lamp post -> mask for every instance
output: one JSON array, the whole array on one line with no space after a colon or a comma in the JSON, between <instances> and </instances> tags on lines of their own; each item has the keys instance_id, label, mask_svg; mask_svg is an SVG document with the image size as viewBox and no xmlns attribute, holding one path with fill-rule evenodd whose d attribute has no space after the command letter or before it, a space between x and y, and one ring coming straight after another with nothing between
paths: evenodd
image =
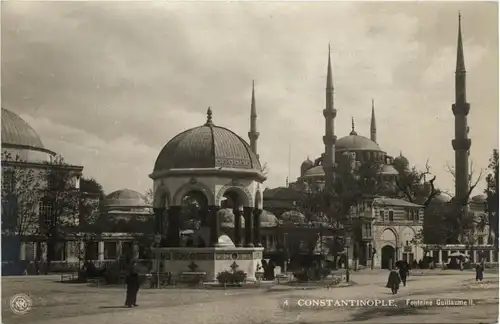
<instances>
[{"instance_id":1,"label":"lamp post","mask_svg":"<svg viewBox=\"0 0 500 324\"><path fill-rule=\"evenodd\" d=\"M346 270L346 282L349 282L350 278L349 261L349 249L351 245L351 239L350 234L346 228L345 237L346 255L346 260L345 264Z\"/></svg>"},{"instance_id":2,"label":"lamp post","mask_svg":"<svg viewBox=\"0 0 500 324\"><path fill-rule=\"evenodd\" d=\"M156 270L157 286L158 290L160 287L160 254L158 251L159 246L160 248L160 243L162 238L161 234L157 234L154 238L155 245L157 249L155 252L156 266Z\"/></svg>"}]
</instances>

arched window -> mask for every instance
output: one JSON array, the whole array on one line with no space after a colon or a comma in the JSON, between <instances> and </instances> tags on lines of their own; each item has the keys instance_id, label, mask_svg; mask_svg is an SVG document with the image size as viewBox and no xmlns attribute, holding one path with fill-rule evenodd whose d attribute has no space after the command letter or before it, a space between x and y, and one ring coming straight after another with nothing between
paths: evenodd
<instances>
[{"instance_id":1,"label":"arched window","mask_svg":"<svg viewBox=\"0 0 500 324\"><path fill-rule=\"evenodd\" d=\"M50 198L46 197L45 197L40 200L39 205L39 215L40 225L42 226L49 227L54 225L56 221L54 212L53 207L53 202Z\"/></svg>"}]
</instances>

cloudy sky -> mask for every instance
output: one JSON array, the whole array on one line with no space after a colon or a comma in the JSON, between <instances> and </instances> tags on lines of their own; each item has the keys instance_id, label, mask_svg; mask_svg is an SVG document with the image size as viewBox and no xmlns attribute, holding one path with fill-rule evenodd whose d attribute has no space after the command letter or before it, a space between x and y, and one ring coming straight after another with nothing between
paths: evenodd
<instances>
[{"instance_id":1,"label":"cloudy sky","mask_svg":"<svg viewBox=\"0 0 500 324\"><path fill-rule=\"evenodd\" d=\"M402 153L419 168L429 160L441 188L452 190L453 180L444 167L454 159L451 143L453 132L454 71L456 59L457 13L462 12L465 59L468 72L468 100L471 104L469 122L472 141L471 156L477 170L485 168L492 150L498 147L498 11L496 3L435 3L283 2L277 3L221 2L213 3L115 2L2 2L1 30L2 50L2 106L22 116L39 133L45 146L64 155L67 161L85 166L84 173L103 183L106 192L126 188L142 191L151 186L150 174L158 153L171 137L183 130L203 124L207 107L212 106L215 124L230 128L247 139L252 79L256 79L260 156L270 169L267 187L283 186L289 171L289 146L291 150L291 179L298 177L300 163L308 156L317 157L322 151L324 95L328 43L331 42L337 116L336 133L339 138L349 133L353 116L358 134L369 136L371 98L375 99L379 144L391 155Z\"/></svg>"}]
</instances>

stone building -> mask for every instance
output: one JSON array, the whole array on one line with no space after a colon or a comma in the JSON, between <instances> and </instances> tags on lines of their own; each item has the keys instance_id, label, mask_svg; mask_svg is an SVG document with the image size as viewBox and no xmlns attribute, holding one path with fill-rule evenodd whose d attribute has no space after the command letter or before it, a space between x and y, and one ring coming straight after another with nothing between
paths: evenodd
<instances>
[{"instance_id":1,"label":"stone building","mask_svg":"<svg viewBox=\"0 0 500 324\"><path fill-rule=\"evenodd\" d=\"M34 260L43 260L49 252L52 258L58 260L66 253L64 244L57 242L47 247L47 230L63 220L63 219L55 219L53 207L55 203L49 194L54 188L57 179L53 179L52 174L60 174L68 181L64 185L70 190L78 191L83 168L82 166L58 163L58 157L56 153L44 147L42 141L36 132L29 124L16 114L2 107L1 113L2 151L2 253L3 261ZM78 206L75 204L75 212L70 215L62 215L66 226L77 227L79 223Z\"/></svg>"},{"instance_id":2,"label":"stone building","mask_svg":"<svg viewBox=\"0 0 500 324\"><path fill-rule=\"evenodd\" d=\"M372 219L371 224L365 223L362 229L362 238L366 242L360 253L361 262L367 259L367 265L371 265L371 261L375 267L388 268L397 260L403 260L409 263L423 259L424 255L424 251L421 246L415 243L416 236L422 230L424 211L424 207L420 205L414 204L400 199L382 198L374 198L370 212Z\"/></svg>"}]
</instances>

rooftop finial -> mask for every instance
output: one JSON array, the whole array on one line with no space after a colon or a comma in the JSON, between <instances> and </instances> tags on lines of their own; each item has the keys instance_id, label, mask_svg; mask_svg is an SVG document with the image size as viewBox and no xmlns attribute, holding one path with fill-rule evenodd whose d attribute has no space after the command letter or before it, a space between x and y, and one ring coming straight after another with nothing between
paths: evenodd
<instances>
[{"instance_id":1,"label":"rooftop finial","mask_svg":"<svg viewBox=\"0 0 500 324\"><path fill-rule=\"evenodd\" d=\"M402 150L400 150L400 157L403 157Z\"/></svg>"},{"instance_id":2,"label":"rooftop finial","mask_svg":"<svg viewBox=\"0 0 500 324\"><path fill-rule=\"evenodd\" d=\"M212 119L212 111L210 105L207 110L207 118L206 125L211 125L213 124Z\"/></svg>"},{"instance_id":3,"label":"rooftop finial","mask_svg":"<svg viewBox=\"0 0 500 324\"><path fill-rule=\"evenodd\" d=\"M355 130L355 121L353 116L352 119L352 130L350 134L351 135L357 135L357 132Z\"/></svg>"},{"instance_id":4,"label":"rooftop finial","mask_svg":"<svg viewBox=\"0 0 500 324\"><path fill-rule=\"evenodd\" d=\"M464 58L463 45L462 37L461 24L461 14L459 11L458 18L458 30L457 51L457 57L456 68L456 72L462 73L466 71L465 66Z\"/></svg>"}]
</instances>

